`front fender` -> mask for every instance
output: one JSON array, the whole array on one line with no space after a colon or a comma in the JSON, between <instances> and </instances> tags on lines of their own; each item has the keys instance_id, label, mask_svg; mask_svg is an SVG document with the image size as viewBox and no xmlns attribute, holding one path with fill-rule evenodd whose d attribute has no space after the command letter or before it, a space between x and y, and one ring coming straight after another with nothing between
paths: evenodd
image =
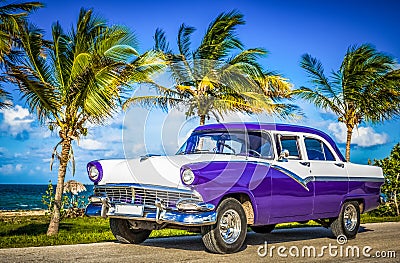
<instances>
[{"instance_id":1,"label":"front fender","mask_svg":"<svg viewBox=\"0 0 400 263\"><path fill-rule=\"evenodd\" d=\"M256 162L238 162L233 161L229 162L192 163L182 166L181 173L187 169L191 169L195 176L195 179L192 184L188 186L200 194L205 202L211 203L217 207L223 198L227 196L237 196L241 194L248 196L254 211L254 218L257 218L257 203L253 192L267 177L269 166L267 165L261 165Z\"/></svg>"}]
</instances>

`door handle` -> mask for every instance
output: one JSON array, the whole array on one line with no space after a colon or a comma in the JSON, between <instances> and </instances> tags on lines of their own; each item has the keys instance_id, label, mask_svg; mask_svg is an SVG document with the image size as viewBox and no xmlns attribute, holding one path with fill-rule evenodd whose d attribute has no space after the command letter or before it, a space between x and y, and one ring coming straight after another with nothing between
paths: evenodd
<instances>
[{"instance_id":1,"label":"door handle","mask_svg":"<svg viewBox=\"0 0 400 263\"><path fill-rule=\"evenodd\" d=\"M310 167L310 162L300 162L300 164L306 166Z\"/></svg>"},{"instance_id":2,"label":"door handle","mask_svg":"<svg viewBox=\"0 0 400 263\"><path fill-rule=\"evenodd\" d=\"M344 168L344 163L334 163L335 165L339 167Z\"/></svg>"}]
</instances>

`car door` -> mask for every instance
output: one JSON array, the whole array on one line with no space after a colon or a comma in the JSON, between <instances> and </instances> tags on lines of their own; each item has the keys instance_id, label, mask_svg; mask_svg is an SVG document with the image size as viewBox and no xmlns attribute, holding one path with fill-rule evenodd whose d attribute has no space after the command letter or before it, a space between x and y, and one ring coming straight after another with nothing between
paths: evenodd
<instances>
[{"instance_id":1,"label":"car door","mask_svg":"<svg viewBox=\"0 0 400 263\"><path fill-rule=\"evenodd\" d=\"M289 155L284 158L280 158L273 163L270 170L272 183L271 186L272 192L271 217L274 218L288 217L309 215L312 214L314 191L311 174L310 165L305 158L303 150L301 138L296 134L291 134L279 134L275 136L277 151L280 153L285 150L289 151Z\"/></svg>"},{"instance_id":2,"label":"car door","mask_svg":"<svg viewBox=\"0 0 400 263\"><path fill-rule=\"evenodd\" d=\"M348 191L348 176L346 168L346 163L340 160L340 159L335 153L332 148L324 139L314 135L304 135L304 141L308 162L310 163L311 175L313 176L315 193L314 204L314 214L337 213L340 208L340 204L344 195L346 195Z\"/></svg>"}]
</instances>

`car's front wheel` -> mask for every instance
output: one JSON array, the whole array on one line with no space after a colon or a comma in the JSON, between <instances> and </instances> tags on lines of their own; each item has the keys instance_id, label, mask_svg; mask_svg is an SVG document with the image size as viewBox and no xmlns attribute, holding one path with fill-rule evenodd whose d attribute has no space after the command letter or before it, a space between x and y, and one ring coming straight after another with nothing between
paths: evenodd
<instances>
[{"instance_id":1,"label":"car's front wheel","mask_svg":"<svg viewBox=\"0 0 400 263\"><path fill-rule=\"evenodd\" d=\"M111 218L110 219L110 227L113 234L119 242L126 243L138 244L143 242L148 238L151 233L151 230L135 229L133 229L129 221L125 219Z\"/></svg>"},{"instance_id":2,"label":"car's front wheel","mask_svg":"<svg viewBox=\"0 0 400 263\"><path fill-rule=\"evenodd\" d=\"M217 209L217 221L214 225L202 227L202 239L205 246L210 252L224 254L237 252L242 246L245 240L247 232L247 219L243 208L240 202L233 198L227 198L221 202Z\"/></svg>"},{"instance_id":3,"label":"car's front wheel","mask_svg":"<svg viewBox=\"0 0 400 263\"><path fill-rule=\"evenodd\" d=\"M354 238L358 232L360 224L360 212L359 203L356 201L349 201L344 203L342 207L338 218L335 219L330 226L333 234L337 237L341 235L345 235L345 236L350 239Z\"/></svg>"}]
</instances>

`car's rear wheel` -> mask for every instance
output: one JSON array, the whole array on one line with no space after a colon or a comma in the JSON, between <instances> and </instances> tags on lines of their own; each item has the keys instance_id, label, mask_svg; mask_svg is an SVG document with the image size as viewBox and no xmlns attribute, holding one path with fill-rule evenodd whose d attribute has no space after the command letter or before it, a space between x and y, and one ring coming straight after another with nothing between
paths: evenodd
<instances>
[{"instance_id":1,"label":"car's rear wheel","mask_svg":"<svg viewBox=\"0 0 400 263\"><path fill-rule=\"evenodd\" d=\"M217 209L217 221L214 225L202 227L202 239L205 246L210 252L224 254L237 252L242 246L245 240L247 232L247 221L245 212L240 202L233 198L227 198L221 202Z\"/></svg>"},{"instance_id":2,"label":"car's rear wheel","mask_svg":"<svg viewBox=\"0 0 400 263\"><path fill-rule=\"evenodd\" d=\"M359 203L356 201L349 201L344 203L342 207L338 218L335 219L330 226L333 234L337 237L341 235L345 235L349 239L355 238L355 237L358 232L360 224L360 212Z\"/></svg>"},{"instance_id":3,"label":"car's rear wheel","mask_svg":"<svg viewBox=\"0 0 400 263\"><path fill-rule=\"evenodd\" d=\"M110 227L113 234L119 242L126 243L138 244L144 242L149 236L151 232L151 230L136 229L132 229L132 227L129 221L125 219L111 218L110 219Z\"/></svg>"},{"instance_id":4,"label":"car's rear wheel","mask_svg":"<svg viewBox=\"0 0 400 263\"><path fill-rule=\"evenodd\" d=\"M263 234L268 233L269 233L275 228L275 224L270 224L272 225L256 226L251 226L251 228L254 232Z\"/></svg>"}]
</instances>

